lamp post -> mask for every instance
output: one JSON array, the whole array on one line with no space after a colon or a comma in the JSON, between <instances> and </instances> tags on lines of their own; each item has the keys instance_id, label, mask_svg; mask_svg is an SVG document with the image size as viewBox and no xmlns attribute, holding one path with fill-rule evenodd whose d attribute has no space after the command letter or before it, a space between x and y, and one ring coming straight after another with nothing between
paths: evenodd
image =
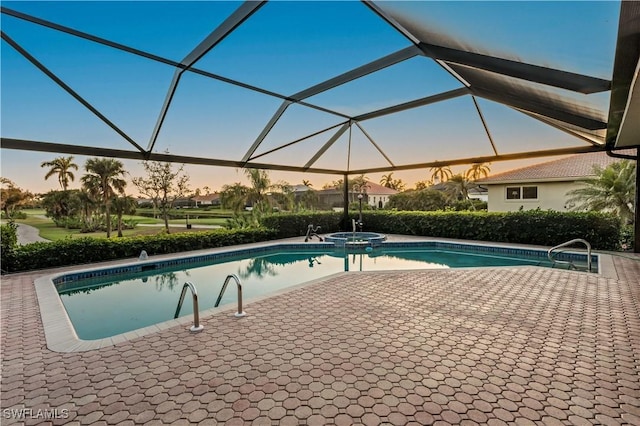
<instances>
[{"instance_id":1,"label":"lamp post","mask_svg":"<svg viewBox=\"0 0 640 426\"><path fill-rule=\"evenodd\" d=\"M358 196L359 204L359 218L358 225L360 229L360 232L362 232L363 225L362 218L362 205L363 195L361 191Z\"/></svg>"}]
</instances>

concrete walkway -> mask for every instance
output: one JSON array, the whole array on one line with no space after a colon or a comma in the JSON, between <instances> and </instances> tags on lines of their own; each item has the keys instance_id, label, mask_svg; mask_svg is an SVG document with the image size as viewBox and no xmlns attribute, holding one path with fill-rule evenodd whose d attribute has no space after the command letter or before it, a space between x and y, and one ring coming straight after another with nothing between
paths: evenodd
<instances>
[{"instance_id":1,"label":"concrete walkway","mask_svg":"<svg viewBox=\"0 0 640 426\"><path fill-rule=\"evenodd\" d=\"M46 242L50 241L39 236L39 230L32 226L24 224L17 223L17 234L18 244L23 245L35 242Z\"/></svg>"},{"instance_id":2,"label":"concrete walkway","mask_svg":"<svg viewBox=\"0 0 640 426\"><path fill-rule=\"evenodd\" d=\"M245 305L248 316L237 320L228 311L203 318L204 332L193 335L181 326L90 352L58 353L47 349L33 282L35 278L53 272L45 271L4 276L1 283L2 364L1 389L2 424L43 424L43 415L56 416L52 424L154 425L167 424L343 425L510 424L640 424L640 261L616 257L613 263L620 279L605 278L597 275L534 267L346 273Z\"/></svg>"}]
</instances>

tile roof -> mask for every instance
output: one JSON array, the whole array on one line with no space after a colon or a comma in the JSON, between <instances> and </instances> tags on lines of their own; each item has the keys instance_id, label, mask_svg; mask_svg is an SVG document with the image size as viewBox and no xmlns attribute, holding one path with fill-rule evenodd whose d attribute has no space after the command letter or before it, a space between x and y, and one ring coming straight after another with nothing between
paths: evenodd
<instances>
[{"instance_id":1,"label":"tile roof","mask_svg":"<svg viewBox=\"0 0 640 426\"><path fill-rule=\"evenodd\" d=\"M371 182L367 182L367 194L382 195L391 195L396 194L400 191Z\"/></svg>"},{"instance_id":2,"label":"tile roof","mask_svg":"<svg viewBox=\"0 0 640 426\"><path fill-rule=\"evenodd\" d=\"M497 174L477 181L479 183L499 183L507 181L544 181L548 180L559 181L571 181L594 175L594 166L597 165L603 168L613 163L621 160L617 158L610 157L604 152L579 154L559 159L512 170ZM624 151L625 154L634 154L630 149L628 152Z\"/></svg>"},{"instance_id":3,"label":"tile roof","mask_svg":"<svg viewBox=\"0 0 640 426\"><path fill-rule=\"evenodd\" d=\"M201 195L192 197L192 200L201 202L204 201L214 201L219 199L221 194L217 193L213 193L211 194Z\"/></svg>"},{"instance_id":4,"label":"tile roof","mask_svg":"<svg viewBox=\"0 0 640 426\"><path fill-rule=\"evenodd\" d=\"M367 180L366 187L367 187L365 192L370 195L391 195L399 193L397 190L390 188L368 181ZM326 193L341 193L343 192L341 188L326 188L317 192L328 194ZM352 189L351 189L349 193L358 193Z\"/></svg>"}]
</instances>

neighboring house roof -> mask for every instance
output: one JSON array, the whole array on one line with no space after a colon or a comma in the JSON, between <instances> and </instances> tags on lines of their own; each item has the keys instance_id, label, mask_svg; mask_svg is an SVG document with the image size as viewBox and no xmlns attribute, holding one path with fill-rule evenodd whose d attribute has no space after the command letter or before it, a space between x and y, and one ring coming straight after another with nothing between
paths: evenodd
<instances>
[{"instance_id":1,"label":"neighboring house roof","mask_svg":"<svg viewBox=\"0 0 640 426\"><path fill-rule=\"evenodd\" d=\"M368 181L366 193L370 195L391 195L396 194L400 191L374 183Z\"/></svg>"},{"instance_id":2,"label":"neighboring house roof","mask_svg":"<svg viewBox=\"0 0 640 426\"><path fill-rule=\"evenodd\" d=\"M371 182L367 182L366 187L366 191L363 191L368 195L377 195L375 196L384 195L391 195L399 193L397 190L390 188L385 187L381 185ZM339 188L329 188L318 191L319 194L341 194L343 191ZM350 193L357 193L360 191L355 191L351 189Z\"/></svg>"},{"instance_id":3,"label":"neighboring house roof","mask_svg":"<svg viewBox=\"0 0 640 426\"><path fill-rule=\"evenodd\" d=\"M594 165L604 168L613 163L621 161L619 158L614 158L607 155L606 152L593 153L579 154L555 160L537 164L497 174L477 181L477 183L484 184L492 184L520 182L570 181L574 181L585 177L594 176Z\"/></svg>"},{"instance_id":4,"label":"neighboring house roof","mask_svg":"<svg viewBox=\"0 0 640 426\"><path fill-rule=\"evenodd\" d=\"M218 193L212 193L214 194L201 195L192 197L192 200L199 202L214 201L218 200L220 198L220 194Z\"/></svg>"},{"instance_id":5,"label":"neighboring house roof","mask_svg":"<svg viewBox=\"0 0 640 426\"><path fill-rule=\"evenodd\" d=\"M468 188L468 193L471 195L485 195L488 193L488 189L486 187L479 184L477 185L472 185L476 182L472 182ZM446 181L444 182L440 182L436 184L430 186L428 189L441 191L445 191L447 187Z\"/></svg>"},{"instance_id":6,"label":"neighboring house roof","mask_svg":"<svg viewBox=\"0 0 640 426\"><path fill-rule=\"evenodd\" d=\"M303 184L297 184L291 186L291 191L295 193L303 193L308 191L313 190L312 188Z\"/></svg>"}]
</instances>

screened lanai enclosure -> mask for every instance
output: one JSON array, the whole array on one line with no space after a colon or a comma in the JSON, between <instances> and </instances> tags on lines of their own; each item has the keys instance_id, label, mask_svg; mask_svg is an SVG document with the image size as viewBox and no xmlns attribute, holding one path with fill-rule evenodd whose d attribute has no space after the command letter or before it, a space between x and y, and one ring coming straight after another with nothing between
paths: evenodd
<instances>
[{"instance_id":1,"label":"screened lanai enclosure","mask_svg":"<svg viewBox=\"0 0 640 426\"><path fill-rule=\"evenodd\" d=\"M7 2L2 7L2 149L33 151L325 174L344 176L568 154L636 148L640 145L640 109L638 75L640 43L640 2L435 2L314 2Z\"/></svg>"}]
</instances>

